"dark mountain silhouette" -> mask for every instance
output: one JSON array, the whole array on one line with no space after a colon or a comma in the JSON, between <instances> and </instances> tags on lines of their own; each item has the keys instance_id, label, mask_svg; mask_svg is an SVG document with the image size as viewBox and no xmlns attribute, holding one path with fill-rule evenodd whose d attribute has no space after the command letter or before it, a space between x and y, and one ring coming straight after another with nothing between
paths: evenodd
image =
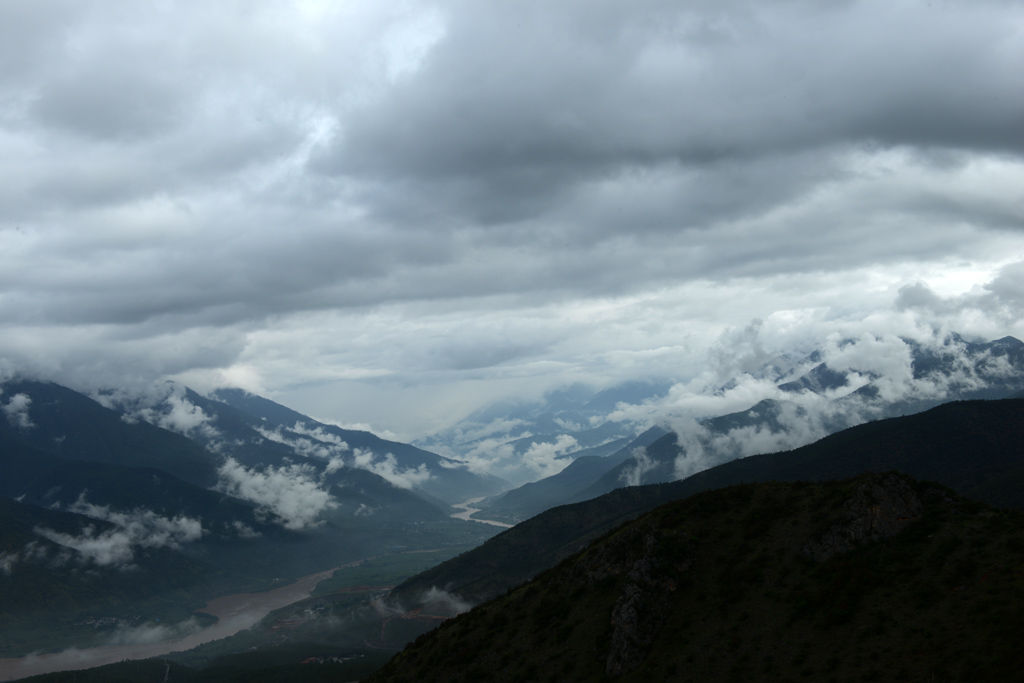
<instances>
[{"instance_id":1,"label":"dark mountain silhouette","mask_svg":"<svg viewBox=\"0 0 1024 683\"><path fill-rule=\"evenodd\" d=\"M778 385L780 389L788 393L798 393L802 391L810 391L820 394L843 387L847 382L846 374L832 370L824 363L820 363L796 380L783 383Z\"/></svg>"},{"instance_id":2,"label":"dark mountain silhouette","mask_svg":"<svg viewBox=\"0 0 1024 683\"><path fill-rule=\"evenodd\" d=\"M0 636L8 654L30 646L23 624L30 618L52 643L73 641L73 622L145 611L175 619L212 594L267 586L271 578L296 576L395 546L426 547L483 539L493 529L448 519L445 502L415 486L432 480L414 476L437 468L470 474L442 458L359 432L325 425L258 397L248 398L263 414L172 386L167 401L130 405L101 394L98 402L56 385L21 380L4 383L0 432L0 494L12 499L1 511L13 521L43 511L64 514L62 530L38 522L7 538L0 563L12 590L66 595L69 608L60 615L18 612L25 601L6 604ZM555 507L466 554L405 582L386 601L389 610L435 610L494 597L546 570L608 530L662 503L739 482L834 479L874 471L901 470L997 505L1022 506L1021 400L952 402L911 416L868 423L795 450L732 460L680 481L619 489L581 505ZM671 433L649 441L642 451L605 470L618 457L584 458L558 478L504 496L524 510L554 504L562 490L575 499L602 494L601 487L670 478L687 469L687 442ZM983 345L954 340L948 352L916 350L914 373L930 382L944 382L949 395L1017 394L1024 345L1009 337ZM263 493L293 474L332 502L292 525L281 510L225 484L224 466L230 462ZM786 379L786 394L824 397L845 411L849 405L883 406L880 377L835 398L838 370L816 363L800 376ZM780 430L803 415L775 398L739 412L704 421L709 434L746 429ZM95 548L85 551L89 534L113 545L132 525L167 541L146 546L137 534L124 539L139 587L148 584L157 592L144 595L112 581L125 564L102 563ZM886 404L885 410L919 409L932 399ZM333 457L358 451L366 456L361 464ZM75 572L100 578L92 584L73 578ZM578 411L578 396L566 396L562 402ZM201 533L185 534L192 524L201 525ZM571 424L564 411L554 424Z\"/></svg>"},{"instance_id":3,"label":"dark mountain silhouette","mask_svg":"<svg viewBox=\"0 0 1024 683\"><path fill-rule=\"evenodd\" d=\"M370 498L359 491L359 477L376 486L374 474L354 469L349 485L330 488L339 506L325 513L319 525L295 531L268 520L254 504L186 483L161 470L61 459L0 435L0 508L0 645L5 653L93 644L111 636L112 629L136 624L131 620L141 613L173 624L187 619L208 599L226 593L266 589L281 581L381 552L388 546L433 547L450 543L478 542L494 532L482 525L452 520L436 508L406 491L390 487L393 499ZM369 502L384 509L364 517L353 513Z\"/></svg>"},{"instance_id":4,"label":"dark mountain silhouette","mask_svg":"<svg viewBox=\"0 0 1024 683\"><path fill-rule=\"evenodd\" d=\"M39 533L40 528L55 534L81 536L86 529L97 542L118 531L117 525L87 516L64 511L42 509L0 496L0 647L4 651L20 651L29 643L37 650L65 648L73 644L85 645L98 643L96 623L88 623L91 613L101 604L112 628L115 623L125 624L138 609L176 620L192 619L192 612L201 605L196 589L203 580L217 578L208 564L165 547L142 548L133 554L130 570L87 571L68 548ZM133 610L120 612L118 606L131 604ZM99 635L109 635L109 628Z\"/></svg>"},{"instance_id":5,"label":"dark mountain silhouette","mask_svg":"<svg viewBox=\"0 0 1024 683\"><path fill-rule=\"evenodd\" d=\"M218 471L225 458L222 453L205 449L193 439L133 418L128 419L77 392L51 383L21 382L5 384L4 395L24 394L31 399L28 413L33 426L25 428L0 419L0 441L10 453L0 464L8 470L0 489L0 495L28 496L27 501L40 505L71 504L85 491L89 502L123 509L141 505L167 515L173 511L217 522L226 508L246 509L249 519L235 517L225 522L241 521L251 525L254 506L210 489L221 480ZM352 516L361 506L381 517L404 521L445 519L445 509L392 484L373 472L344 466L327 473L325 460L300 456L288 445L260 437L249 425L260 420L224 404L216 405L189 391L185 396L207 412L220 437L232 442L228 451L246 466L278 467L298 461L322 473L324 485L330 485L339 505L335 514ZM177 471L190 475L183 482Z\"/></svg>"},{"instance_id":6,"label":"dark mountain silhouette","mask_svg":"<svg viewBox=\"0 0 1024 683\"><path fill-rule=\"evenodd\" d=\"M837 482L748 484L707 492L663 506L613 532L529 582L421 636L371 678L372 682L570 680L674 681L771 680L1014 680L1023 664L1024 590L1015 567L1024 561L1024 514L996 511L957 496L948 489L893 473Z\"/></svg>"},{"instance_id":7,"label":"dark mountain silhouette","mask_svg":"<svg viewBox=\"0 0 1024 683\"><path fill-rule=\"evenodd\" d=\"M135 467L82 460L69 460L45 453L13 438L11 434L0 432L0 495L18 499L26 504L48 509L72 506L81 496L93 503L123 509L143 507L163 515L186 514L190 516L201 516L210 523L224 523L230 526L235 520L253 524L254 505L227 497L220 493L185 482L162 470L150 467Z\"/></svg>"}]
</instances>

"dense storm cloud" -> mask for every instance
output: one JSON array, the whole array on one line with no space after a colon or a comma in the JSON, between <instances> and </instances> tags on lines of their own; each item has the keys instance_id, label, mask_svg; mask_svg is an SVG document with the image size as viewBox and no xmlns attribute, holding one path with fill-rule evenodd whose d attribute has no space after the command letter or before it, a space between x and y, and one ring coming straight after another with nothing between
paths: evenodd
<instances>
[{"instance_id":1,"label":"dense storm cloud","mask_svg":"<svg viewBox=\"0 0 1024 683\"><path fill-rule=\"evenodd\" d=\"M799 347L854 326L881 337L921 328L952 329L981 338L1024 334L1024 88L1024 3L1012 1L670 2L666 0L485 3L451 0L398 3L291 1L240 3L12 2L0 11L0 375L31 374L89 389L175 379L201 390L231 384L268 395L325 421L372 424L408 439L449 423L486 400L582 380L598 385L633 377L666 376L693 383L714 363L752 364L758 354ZM180 430L200 428L203 416L183 404L170 418ZM762 321L756 349L742 335L754 319ZM4 396L8 416L26 413Z\"/></svg>"}]
</instances>

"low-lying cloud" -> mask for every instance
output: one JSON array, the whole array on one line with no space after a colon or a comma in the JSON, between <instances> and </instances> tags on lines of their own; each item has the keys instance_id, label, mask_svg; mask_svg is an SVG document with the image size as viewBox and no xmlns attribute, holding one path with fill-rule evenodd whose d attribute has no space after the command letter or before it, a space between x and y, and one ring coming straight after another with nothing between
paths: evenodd
<instances>
[{"instance_id":1,"label":"low-lying cloud","mask_svg":"<svg viewBox=\"0 0 1024 683\"><path fill-rule=\"evenodd\" d=\"M5 552L0 553L0 572L10 577L14 566L20 559L20 554L16 552L9 552L5 551Z\"/></svg>"},{"instance_id":2,"label":"low-lying cloud","mask_svg":"<svg viewBox=\"0 0 1024 683\"><path fill-rule=\"evenodd\" d=\"M844 428L901 412L920 410L940 402L983 390L1008 393L1024 386L1024 368L1013 366L1008 355L970 350L968 342L941 329L915 328L908 334L862 332L834 332L826 336L813 355L786 359L764 353L750 354L750 335L740 335L738 356L758 357L763 363L726 381L719 369L740 367L744 361L723 363L688 382L675 385L664 400L637 405L620 405L608 418L660 424L675 432L683 453L675 463L675 476L680 479L725 461L754 454L786 450L805 445ZM644 453L634 454L635 463L622 474L624 483L635 484L654 466ZM803 388L779 386L799 379L818 366L818 377L842 377L844 382L827 381L819 387L813 379ZM747 411L744 424L723 429L709 419Z\"/></svg>"},{"instance_id":3,"label":"low-lying cloud","mask_svg":"<svg viewBox=\"0 0 1024 683\"><path fill-rule=\"evenodd\" d=\"M120 412L124 421L131 422L143 421L203 442L209 446L217 443L224 438L214 425L214 416L207 415L203 409L188 400L186 386L176 382L160 382L128 391L123 388L93 392L92 397L106 407Z\"/></svg>"},{"instance_id":4,"label":"low-lying cloud","mask_svg":"<svg viewBox=\"0 0 1024 683\"><path fill-rule=\"evenodd\" d=\"M32 401L30 397L23 393L19 393L10 397L5 403L0 402L0 407L6 415L8 422L13 426L20 429L29 429L34 427L29 411Z\"/></svg>"},{"instance_id":5,"label":"low-lying cloud","mask_svg":"<svg viewBox=\"0 0 1024 683\"><path fill-rule=\"evenodd\" d=\"M156 548L167 547L179 551L183 545L200 540L204 532L200 520L180 515L170 518L161 516L150 510L140 508L130 511L116 511L107 506L99 506L88 502L84 491L75 503L68 507L69 511L112 523L116 528L99 531L93 526L86 526L77 536L43 527L36 527L35 533L53 542L76 551L82 561L102 567L130 568L134 564L136 550L140 548Z\"/></svg>"},{"instance_id":6,"label":"low-lying cloud","mask_svg":"<svg viewBox=\"0 0 1024 683\"><path fill-rule=\"evenodd\" d=\"M232 526L235 530L239 538L246 539L252 539L261 537L262 534L243 522L236 520L232 522Z\"/></svg>"},{"instance_id":7,"label":"low-lying cloud","mask_svg":"<svg viewBox=\"0 0 1024 683\"><path fill-rule=\"evenodd\" d=\"M415 467L401 467L393 453L385 453L383 457L368 449L352 448L340 437L327 431L321 426L308 427L304 422L297 422L290 430L280 427L274 430L256 427L257 432L265 438L289 447L299 456L325 461L324 472L329 475L343 467L359 468L377 474L395 486L409 490L419 487L434 476L424 462Z\"/></svg>"},{"instance_id":8,"label":"low-lying cloud","mask_svg":"<svg viewBox=\"0 0 1024 683\"><path fill-rule=\"evenodd\" d=\"M554 475L561 471L573 461L569 454L579 449L578 441L572 436L565 433L557 436L553 443L545 442L533 442L522 457L523 464L542 478Z\"/></svg>"},{"instance_id":9,"label":"low-lying cloud","mask_svg":"<svg viewBox=\"0 0 1024 683\"><path fill-rule=\"evenodd\" d=\"M644 475L656 467L656 463L648 456L646 448L638 447L633 450L631 454L633 461L632 465L624 469L620 475L620 480L626 486L638 486L642 484Z\"/></svg>"},{"instance_id":10,"label":"low-lying cloud","mask_svg":"<svg viewBox=\"0 0 1024 683\"><path fill-rule=\"evenodd\" d=\"M259 426L253 427L263 438L290 447L297 455L307 458L314 458L329 461L336 458L350 450L348 444L334 435L318 430L305 430L303 423L296 423L295 428L290 430L280 427L273 429ZM318 438L323 435L330 438ZM298 434L307 436L295 436Z\"/></svg>"},{"instance_id":11,"label":"low-lying cloud","mask_svg":"<svg viewBox=\"0 0 1024 683\"><path fill-rule=\"evenodd\" d=\"M421 463L418 467L401 468L392 452L381 457L370 451L356 448L353 452L352 462L353 466L375 473L397 487L409 490L419 487L433 477L426 464Z\"/></svg>"},{"instance_id":12,"label":"low-lying cloud","mask_svg":"<svg viewBox=\"0 0 1024 683\"><path fill-rule=\"evenodd\" d=\"M319 524L318 519L321 513L336 508L338 504L320 482L317 470L309 464L293 464L279 467L267 466L261 469L246 467L233 458L228 457L218 471L220 478L216 489L224 493L257 504L259 513L272 518L286 528L292 530L302 530Z\"/></svg>"},{"instance_id":13,"label":"low-lying cloud","mask_svg":"<svg viewBox=\"0 0 1024 683\"><path fill-rule=\"evenodd\" d=\"M9 576L14 572L17 565L24 563L29 565L47 562L54 566L63 566L72 558L70 550L59 552L54 555L47 547L36 541L30 541L19 550L7 551L0 553L0 573Z\"/></svg>"},{"instance_id":14,"label":"low-lying cloud","mask_svg":"<svg viewBox=\"0 0 1024 683\"><path fill-rule=\"evenodd\" d=\"M478 474L490 473L505 476L503 473L507 467L519 467L515 446L503 438L487 438L476 441L470 451L458 456L453 455L450 457L458 457L465 464L469 471Z\"/></svg>"},{"instance_id":15,"label":"low-lying cloud","mask_svg":"<svg viewBox=\"0 0 1024 683\"><path fill-rule=\"evenodd\" d=\"M183 621L172 624L152 622L137 626L123 626L116 629L104 642L106 646L129 645L148 645L181 639L198 633L203 630L203 626L194 617Z\"/></svg>"},{"instance_id":16,"label":"low-lying cloud","mask_svg":"<svg viewBox=\"0 0 1024 683\"><path fill-rule=\"evenodd\" d=\"M420 597L418 601L421 604L438 604L442 605L456 615L468 612L473 606L473 604L456 595L433 586Z\"/></svg>"},{"instance_id":17,"label":"low-lying cloud","mask_svg":"<svg viewBox=\"0 0 1024 683\"><path fill-rule=\"evenodd\" d=\"M443 436L447 443L440 440L427 440L423 445L429 449L447 451L452 459L473 473L495 475L517 484L555 475L572 462L572 454L581 448L575 437L569 434L535 435L524 428L526 421L519 419L497 419L484 424L471 424L467 427L459 426L445 432ZM450 444L459 444L464 451L455 455ZM576 426L562 424L561 428Z\"/></svg>"}]
</instances>

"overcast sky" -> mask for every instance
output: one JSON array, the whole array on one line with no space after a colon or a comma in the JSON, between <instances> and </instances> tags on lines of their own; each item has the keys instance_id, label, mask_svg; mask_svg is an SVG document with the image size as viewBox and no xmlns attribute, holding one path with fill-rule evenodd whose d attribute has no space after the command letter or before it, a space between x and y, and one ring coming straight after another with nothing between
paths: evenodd
<instances>
[{"instance_id":1,"label":"overcast sky","mask_svg":"<svg viewBox=\"0 0 1024 683\"><path fill-rule=\"evenodd\" d=\"M774 351L808 347L835 330L900 333L933 325L986 339L1024 332L1024 5L1009 0L855 1L594 0L389 2L369 1L226 2L3 0L0 11L0 374L31 373L85 389L174 377L200 390L231 384L256 391L321 419L372 425L410 439L447 424L486 401L509 394L530 396L567 382L608 383L643 376L691 377L750 339Z\"/></svg>"}]
</instances>

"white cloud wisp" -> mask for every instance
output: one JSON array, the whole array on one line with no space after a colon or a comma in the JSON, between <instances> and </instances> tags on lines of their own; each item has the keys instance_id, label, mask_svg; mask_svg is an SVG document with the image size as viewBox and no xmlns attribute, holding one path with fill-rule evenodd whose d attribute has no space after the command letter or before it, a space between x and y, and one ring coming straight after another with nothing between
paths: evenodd
<instances>
[{"instance_id":1,"label":"white cloud wisp","mask_svg":"<svg viewBox=\"0 0 1024 683\"><path fill-rule=\"evenodd\" d=\"M100 531L89 525L77 536L41 527L34 529L37 534L53 542L76 551L83 562L93 564L99 567L132 568L137 548L168 548L179 550L186 544L200 540L204 532L200 520L178 515L172 518L163 517L150 510L139 508L132 511L116 511L107 506L99 506L88 502L84 491L73 505L68 507L68 511L113 523L117 528Z\"/></svg>"},{"instance_id":2,"label":"white cloud wisp","mask_svg":"<svg viewBox=\"0 0 1024 683\"><path fill-rule=\"evenodd\" d=\"M285 528L296 531L317 526L321 513L336 508L338 504L319 481L317 471L308 464L293 464L279 467L267 466L262 469L246 467L233 458L228 457L218 471L220 479L216 489L229 495L257 504L260 514L271 517Z\"/></svg>"}]
</instances>

